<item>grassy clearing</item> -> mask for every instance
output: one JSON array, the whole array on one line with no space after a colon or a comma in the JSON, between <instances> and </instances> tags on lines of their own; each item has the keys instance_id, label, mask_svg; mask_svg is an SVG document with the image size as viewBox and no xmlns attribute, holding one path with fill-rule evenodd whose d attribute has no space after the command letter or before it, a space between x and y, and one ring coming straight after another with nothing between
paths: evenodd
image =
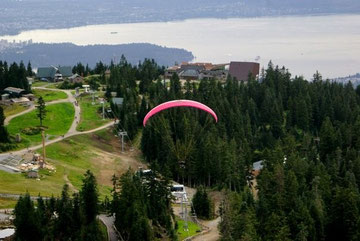
<instances>
[{"instance_id":1,"label":"grassy clearing","mask_svg":"<svg viewBox=\"0 0 360 241\"><path fill-rule=\"evenodd\" d=\"M112 153L120 151L119 145L120 145L116 138L109 129L105 130L102 130L95 133L75 136L57 143L47 146L46 151L48 158L53 159L52 163L57 167L60 166L64 168L64 174L66 174L68 179L77 190L81 189L82 183L83 175L88 169L93 172L97 179L99 192L101 199L110 195L112 186L111 178L114 173L117 175L126 171L131 164ZM138 166L138 163L132 163L133 168ZM119 144L112 144L115 142Z\"/></svg>"},{"instance_id":2,"label":"grassy clearing","mask_svg":"<svg viewBox=\"0 0 360 241\"><path fill-rule=\"evenodd\" d=\"M116 168L116 158L111 158L107 159L101 156L97 150L96 141L93 141L87 134L82 136L77 136L48 146L46 152L48 157L54 160L54 164L63 166L65 168L68 179L77 190L81 189L83 176L86 170L90 170L98 177L103 174L102 171L107 170L112 170L112 174L103 178L107 179L99 182L99 194L103 197L110 194L111 187L110 182L111 176ZM109 147L104 148L109 150Z\"/></svg>"},{"instance_id":3,"label":"grassy clearing","mask_svg":"<svg viewBox=\"0 0 360 241\"><path fill-rule=\"evenodd\" d=\"M49 82L43 81L37 81L33 83L32 86L33 87L41 87L46 85L50 83Z\"/></svg>"},{"instance_id":4,"label":"grassy clearing","mask_svg":"<svg viewBox=\"0 0 360 241\"><path fill-rule=\"evenodd\" d=\"M14 208L16 204L17 200L15 199L0 198L0 209L7 209Z\"/></svg>"},{"instance_id":5,"label":"grassy clearing","mask_svg":"<svg viewBox=\"0 0 360 241\"><path fill-rule=\"evenodd\" d=\"M82 97L81 98L79 102L80 103L81 113L80 121L78 127L77 125L77 130L80 131L85 131L97 128L109 122L111 120L107 119L103 120L102 116L99 112L99 107L101 110L102 106L99 102L95 100L95 104L93 106L92 103L92 98L89 94L88 96Z\"/></svg>"},{"instance_id":6,"label":"grassy clearing","mask_svg":"<svg viewBox=\"0 0 360 241\"><path fill-rule=\"evenodd\" d=\"M5 116L7 117L21 112L27 109L29 107L26 107L20 104L16 103L17 104L8 105L10 106L4 105L0 105L3 108Z\"/></svg>"},{"instance_id":7,"label":"grassy clearing","mask_svg":"<svg viewBox=\"0 0 360 241\"><path fill-rule=\"evenodd\" d=\"M34 94L38 99L41 95L46 103L47 102L48 102L61 99L67 99L67 94L61 91L46 90L40 89L34 89L33 92Z\"/></svg>"},{"instance_id":8,"label":"grassy clearing","mask_svg":"<svg viewBox=\"0 0 360 241\"><path fill-rule=\"evenodd\" d=\"M52 83L46 86L46 88L53 89L57 89L58 87L62 82L58 82L56 83Z\"/></svg>"},{"instance_id":9,"label":"grassy clearing","mask_svg":"<svg viewBox=\"0 0 360 241\"><path fill-rule=\"evenodd\" d=\"M2 193L8 193L23 194L28 191L32 196L37 196L39 193L43 196L50 196L53 194L56 196L60 195L62 187L65 183L63 179L64 167L63 169L60 165L57 169L55 173L47 173L49 174L41 173L41 181L34 179L27 178L25 174L21 173L14 174L5 172L0 170L0 189Z\"/></svg>"},{"instance_id":10,"label":"grassy clearing","mask_svg":"<svg viewBox=\"0 0 360 241\"><path fill-rule=\"evenodd\" d=\"M120 144L115 136L113 135L111 130L102 130L95 133L75 136L50 145L46 147L47 161L51 164L56 167L56 172L50 172L43 170L40 171L40 180L26 178L25 174L11 174L0 170L0 193L10 193L23 194L27 191L33 196L37 196L39 193L44 196L56 196L60 195L63 185L67 183L75 187L69 189L73 191L81 189L84 172L89 169L93 172L97 180L100 199L104 199L106 195L110 196L112 185L111 178L114 173L118 176L122 173L126 172L130 165L134 171L140 164L141 162L131 161L126 157L119 156L120 148ZM38 152L42 152L39 148Z\"/></svg>"},{"instance_id":11,"label":"grassy clearing","mask_svg":"<svg viewBox=\"0 0 360 241\"><path fill-rule=\"evenodd\" d=\"M184 228L184 221L180 219L176 219L178 227L177 232L177 233L179 240L183 240L194 235L198 233L199 232L196 232L201 230L200 226L195 223L188 221L188 231L185 231Z\"/></svg>"},{"instance_id":12,"label":"grassy clearing","mask_svg":"<svg viewBox=\"0 0 360 241\"><path fill-rule=\"evenodd\" d=\"M60 103L47 106L46 108L48 112L44 121L43 120L43 125L47 127L45 133L51 136L57 136L62 135L66 133L70 127L74 118L74 106L70 103ZM21 134L22 140L18 145L18 148L24 148L41 142L41 133L30 135L25 134L21 131L26 128L39 126L39 120L36 114L36 110L30 112L12 119L7 127L8 131L12 135L19 133Z\"/></svg>"}]
</instances>

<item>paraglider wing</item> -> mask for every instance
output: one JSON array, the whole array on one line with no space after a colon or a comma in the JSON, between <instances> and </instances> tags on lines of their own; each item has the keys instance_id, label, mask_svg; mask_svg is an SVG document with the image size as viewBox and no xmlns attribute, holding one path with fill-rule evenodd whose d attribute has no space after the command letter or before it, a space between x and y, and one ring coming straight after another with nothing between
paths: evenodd
<instances>
[{"instance_id":1,"label":"paraglider wing","mask_svg":"<svg viewBox=\"0 0 360 241\"><path fill-rule=\"evenodd\" d=\"M216 122L217 122L218 119L216 114L212 109L205 105L199 102L190 100L172 100L174 101L169 101L161 104L155 107L151 110L148 112L143 121L143 124L144 128L146 124L148 120L148 119L159 112L163 111L163 110L175 107L191 107L195 108L200 109L209 113L213 116Z\"/></svg>"}]
</instances>

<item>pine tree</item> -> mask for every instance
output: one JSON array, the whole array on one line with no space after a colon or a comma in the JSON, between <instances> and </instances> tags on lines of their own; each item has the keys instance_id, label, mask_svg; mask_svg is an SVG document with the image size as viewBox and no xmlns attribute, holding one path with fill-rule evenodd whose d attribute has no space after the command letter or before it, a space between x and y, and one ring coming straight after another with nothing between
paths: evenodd
<instances>
[{"instance_id":1,"label":"pine tree","mask_svg":"<svg viewBox=\"0 0 360 241\"><path fill-rule=\"evenodd\" d=\"M25 196L21 196L18 201L15 207L14 213L15 215L14 224L16 228L15 236L16 240L23 241L38 241L43 239L42 234L39 222L35 213L34 203L30 198L29 192Z\"/></svg>"},{"instance_id":2,"label":"pine tree","mask_svg":"<svg viewBox=\"0 0 360 241\"><path fill-rule=\"evenodd\" d=\"M38 117L40 121L40 125L42 128L43 124L42 126L43 121L46 117L46 113L47 113L45 102L41 96L40 96L38 100L38 105L36 106L37 110L37 117Z\"/></svg>"},{"instance_id":3,"label":"pine tree","mask_svg":"<svg viewBox=\"0 0 360 241\"><path fill-rule=\"evenodd\" d=\"M98 202L99 204L97 186L95 177L89 169L85 174L84 176L82 188L80 193L81 203L82 212L84 216L85 225L89 224L96 221L96 217L99 211Z\"/></svg>"},{"instance_id":4,"label":"pine tree","mask_svg":"<svg viewBox=\"0 0 360 241\"><path fill-rule=\"evenodd\" d=\"M201 186L201 187L198 188L197 191L194 196L192 201L194 210L198 217L205 219L208 219L212 217L212 212L211 214L212 206L211 201L205 188Z\"/></svg>"},{"instance_id":5,"label":"pine tree","mask_svg":"<svg viewBox=\"0 0 360 241\"><path fill-rule=\"evenodd\" d=\"M27 72L26 73L28 77L32 77L33 75L32 67L30 62L29 60L27 67Z\"/></svg>"},{"instance_id":6,"label":"pine tree","mask_svg":"<svg viewBox=\"0 0 360 241\"><path fill-rule=\"evenodd\" d=\"M67 240L71 238L72 234L73 213L72 209L73 205L68 194L69 188L67 184L65 184L62 191L61 195L61 199L58 201L57 208L58 217L55 228L57 235L60 239Z\"/></svg>"},{"instance_id":7,"label":"pine tree","mask_svg":"<svg viewBox=\"0 0 360 241\"><path fill-rule=\"evenodd\" d=\"M4 112L2 107L0 105L0 143L5 143L9 142L9 137L6 127L4 125L5 117Z\"/></svg>"}]
</instances>

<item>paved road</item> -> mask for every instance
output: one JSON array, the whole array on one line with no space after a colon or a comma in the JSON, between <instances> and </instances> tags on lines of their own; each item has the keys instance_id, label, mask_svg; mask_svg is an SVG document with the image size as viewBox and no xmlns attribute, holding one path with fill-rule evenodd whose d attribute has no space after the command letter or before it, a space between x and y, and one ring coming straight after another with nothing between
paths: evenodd
<instances>
[{"instance_id":1,"label":"paved road","mask_svg":"<svg viewBox=\"0 0 360 241\"><path fill-rule=\"evenodd\" d=\"M106 225L108 233L108 240L111 241L118 241L119 239L117 235L116 231L114 227L114 223L115 219L114 216L108 216L104 214L100 214L99 216L98 214L98 218Z\"/></svg>"}]
</instances>

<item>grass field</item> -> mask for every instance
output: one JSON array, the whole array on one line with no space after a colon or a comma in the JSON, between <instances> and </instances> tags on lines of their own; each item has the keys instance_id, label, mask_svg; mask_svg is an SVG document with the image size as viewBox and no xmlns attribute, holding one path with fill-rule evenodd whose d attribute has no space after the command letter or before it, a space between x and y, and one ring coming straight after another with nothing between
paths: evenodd
<instances>
[{"instance_id":1,"label":"grass field","mask_svg":"<svg viewBox=\"0 0 360 241\"><path fill-rule=\"evenodd\" d=\"M92 171L99 180L99 192L101 196L110 195L111 188L110 179L111 181L111 176L116 169L117 163L122 161L115 157L109 158L102 156L101 157L102 151L97 148L95 141L88 136L90 135L82 135L80 136L75 136L71 138L51 145L46 148L47 156L52 159L57 166L63 166L68 179L77 190L81 189L83 175L88 169ZM108 145L102 145L104 149L108 149L110 152ZM105 173L110 171L111 169L113 173L107 176ZM102 179L99 179L100 175Z\"/></svg>"},{"instance_id":2,"label":"grass field","mask_svg":"<svg viewBox=\"0 0 360 241\"><path fill-rule=\"evenodd\" d=\"M49 82L43 81L37 81L33 83L32 82L32 87L41 87L46 85L50 83Z\"/></svg>"},{"instance_id":3,"label":"grass field","mask_svg":"<svg viewBox=\"0 0 360 241\"><path fill-rule=\"evenodd\" d=\"M58 166L55 173L48 174L50 173L43 174L44 177L39 181L35 179L31 179L26 177L24 173L19 173L15 174L2 171L0 171L0 187L1 193L24 194L28 191L32 196L42 195L43 196L51 196L53 193L55 197L56 196L60 195L62 188L65 183L65 180L63 180L64 168Z\"/></svg>"},{"instance_id":4,"label":"grass field","mask_svg":"<svg viewBox=\"0 0 360 241\"><path fill-rule=\"evenodd\" d=\"M17 200L15 199L0 198L0 209L5 209L14 208L16 204Z\"/></svg>"},{"instance_id":5,"label":"grass field","mask_svg":"<svg viewBox=\"0 0 360 241\"><path fill-rule=\"evenodd\" d=\"M70 187L71 192L77 191L81 189L83 176L88 169L93 172L97 180L100 199L103 199L106 195L110 197L112 185L111 178L114 173L118 176L122 173L126 172L130 166L134 170L140 166L141 162L134 158L132 159L127 156L120 155L120 143L109 128L94 133L81 135L71 137L50 145L46 147L47 162L56 167L56 172L51 172L43 170L40 171L40 180L26 178L25 174L14 174L5 172L0 170L0 193L7 193L24 194L27 190L32 196L36 196L40 193L43 196L60 195L63 185L67 183ZM2 204L6 206L11 204ZM42 151L38 150L39 154Z\"/></svg>"},{"instance_id":6,"label":"grass field","mask_svg":"<svg viewBox=\"0 0 360 241\"><path fill-rule=\"evenodd\" d=\"M188 221L188 231L185 231L184 228L184 221L180 219L177 219L178 229L177 228L177 233L179 240L183 240L187 238L196 234L198 230L201 230L199 226L195 223Z\"/></svg>"},{"instance_id":7,"label":"grass field","mask_svg":"<svg viewBox=\"0 0 360 241\"><path fill-rule=\"evenodd\" d=\"M85 96L81 97L80 102L79 100L81 111L81 115L79 125L77 126L77 130L80 131L85 131L93 129L101 126L109 122L111 120L107 119L103 120L102 115L98 112L99 108L102 108L102 106L96 99L94 105L92 105L92 99L91 95L87 95L89 96Z\"/></svg>"},{"instance_id":8,"label":"grass field","mask_svg":"<svg viewBox=\"0 0 360 241\"><path fill-rule=\"evenodd\" d=\"M61 91L44 90L42 89L33 89L34 96L35 95L38 99L41 95L46 103L47 102L48 102L61 99L67 99L67 94Z\"/></svg>"},{"instance_id":9,"label":"grass field","mask_svg":"<svg viewBox=\"0 0 360 241\"><path fill-rule=\"evenodd\" d=\"M6 105L0 105L3 108L5 116L7 117L21 112L27 109L29 107L22 106L24 105L17 104L13 104L8 106Z\"/></svg>"},{"instance_id":10,"label":"grass field","mask_svg":"<svg viewBox=\"0 0 360 241\"><path fill-rule=\"evenodd\" d=\"M52 83L46 86L46 88L53 89L57 89L58 88L58 84L59 85L63 82L59 82L55 83Z\"/></svg>"},{"instance_id":11,"label":"grass field","mask_svg":"<svg viewBox=\"0 0 360 241\"><path fill-rule=\"evenodd\" d=\"M43 121L43 125L47 127L45 133L51 136L57 136L62 135L66 133L70 127L73 121L74 117L74 106L70 103L60 103L47 106L46 108L48 112L47 112L45 120ZM36 115L36 110L30 112L12 119L7 127L9 134L14 135L20 133L22 140L18 145L19 148L27 147L41 142L41 133L33 135L27 135L21 132L23 129L31 127L37 127L40 123L38 118Z\"/></svg>"}]
</instances>

